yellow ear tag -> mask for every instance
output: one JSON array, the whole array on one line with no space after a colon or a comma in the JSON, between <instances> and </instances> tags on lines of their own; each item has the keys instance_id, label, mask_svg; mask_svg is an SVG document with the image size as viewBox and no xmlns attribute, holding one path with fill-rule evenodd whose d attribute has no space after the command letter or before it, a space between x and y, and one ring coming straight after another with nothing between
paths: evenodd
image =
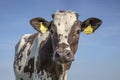
<instances>
[{"instance_id":1,"label":"yellow ear tag","mask_svg":"<svg viewBox=\"0 0 120 80\"><path fill-rule=\"evenodd\" d=\"M85 28L84 31L85 34L89 34L93 33L93 29L90 23L88 26L88 27Z\"/></svg>"},{"instance_id":2,"label":"yellow ear tag","mask_svg":"<svg viewBox=\"0 0 120 80\"><path fill-rule=\"evenodd\" d=\"M40 23L40 28L39 28L42 34L43 33L44 33L48 31L48 28L44 25L42 24L44 23Z\"/></svg>"}]
</instances>

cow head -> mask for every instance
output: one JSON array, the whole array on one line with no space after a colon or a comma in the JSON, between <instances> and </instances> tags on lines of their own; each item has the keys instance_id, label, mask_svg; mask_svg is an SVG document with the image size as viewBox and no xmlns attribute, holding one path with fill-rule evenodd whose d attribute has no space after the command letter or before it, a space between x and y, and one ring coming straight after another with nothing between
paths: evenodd
<instances>
[{"instance_id":1,"label":"cow head","mask_svg":"<svg viewBox=\"0 0 120 80\"><path fill-rule=\"evenodd\" d=\"M48 31L50 32L50 37L52 42L53 50L54 52L52 57L53 61L57 62L58 63L63 64L71 62L74 60L74 55L77 50L78 46L78 44L80 33L80 32L84 31L89 25L92 29L92 33L101 25L102 21L100 19L96 18L89 18L83 22L79 21L78 18L78 14L74 12L70 11L58 11L54 14L52 14L53 21L49 22L46 20L42 18L35 18L30 21L31 25L39 32L43 34L45 33L45 31ZM44 31L43 31L41 31L40 27L44 27L43 28ZM89 34L89 29L88 32Z\"/></svg>"}]
</instances>

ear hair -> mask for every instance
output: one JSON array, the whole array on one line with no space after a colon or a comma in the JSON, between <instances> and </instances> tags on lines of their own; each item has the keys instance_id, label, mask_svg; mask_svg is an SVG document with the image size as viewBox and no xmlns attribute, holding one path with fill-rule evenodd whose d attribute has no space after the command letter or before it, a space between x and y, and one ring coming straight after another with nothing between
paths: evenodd
<instances>
[{"instance_id":1,"label":"ear hair","mask_svg":"<svg viewBox=\"0 0 120 80\"><path fill-rule=\"evenodd\" d=\"M35 18L34 18L30 20L30 23L34 29L40 32L41 32L40 29L40 24L42 21L42 24L48 28L50 24L50 22L49 22L43 18L39 17Z\"/></svg>"}]
</instances>

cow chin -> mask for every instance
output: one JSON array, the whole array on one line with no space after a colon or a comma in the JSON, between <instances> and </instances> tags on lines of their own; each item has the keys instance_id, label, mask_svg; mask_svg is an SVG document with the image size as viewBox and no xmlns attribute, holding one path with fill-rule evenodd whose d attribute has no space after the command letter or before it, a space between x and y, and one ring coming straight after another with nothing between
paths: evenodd
<instances>
[{"instance_id":1,"label":"cow chin","mask_svg":"<svg viewBox=\"0 0 120 80\"><path fill-rule=\"evenodd\" d=\"M56 63L61 64L67 64L72 62L73 61L74 61L74 59L72 60L57 60Z\"/></svg>"},{"instance_id":2,"label":"cow chin","mask_svg":"<svg viewBox=\"0 0 120 80\"><path fill-rule=\"evenodd\" d=\"M58 64L67 64L72 62L73 61L74 61L74 59L72 60L62 60L58 59L54 58L56 59L53 58L53 61Z\"/></svg>"}]
</instances>

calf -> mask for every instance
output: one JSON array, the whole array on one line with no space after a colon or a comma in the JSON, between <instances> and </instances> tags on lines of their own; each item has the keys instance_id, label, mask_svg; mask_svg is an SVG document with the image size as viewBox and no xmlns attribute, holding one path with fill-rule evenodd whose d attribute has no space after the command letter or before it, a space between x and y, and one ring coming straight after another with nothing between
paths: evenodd
<instances>
[{"instance_id":1,"label":"calf","mask_svg":"<svg viewBox=\"0 0 120 80\"><path fill-rule=\"evenodd\" d=\"M92 33L100 26L102 22L100 19L96 18L90 18L82 22L78 20L78 14L74 12L70 11L58 11L54 14L52 14L52 19L54 19L50 22L49 22L43 18L35 18L29 21L34 29L38 31L37 33L33 34L25 34L17 44L15 48L15 52L14 69L16 80L67 80L67 73L70 68L73 60L74 62L74 55L76 52L78 47L78 43L80 34L82 31L87 34L91 34Z\"/></svg>"}]
</instances>

